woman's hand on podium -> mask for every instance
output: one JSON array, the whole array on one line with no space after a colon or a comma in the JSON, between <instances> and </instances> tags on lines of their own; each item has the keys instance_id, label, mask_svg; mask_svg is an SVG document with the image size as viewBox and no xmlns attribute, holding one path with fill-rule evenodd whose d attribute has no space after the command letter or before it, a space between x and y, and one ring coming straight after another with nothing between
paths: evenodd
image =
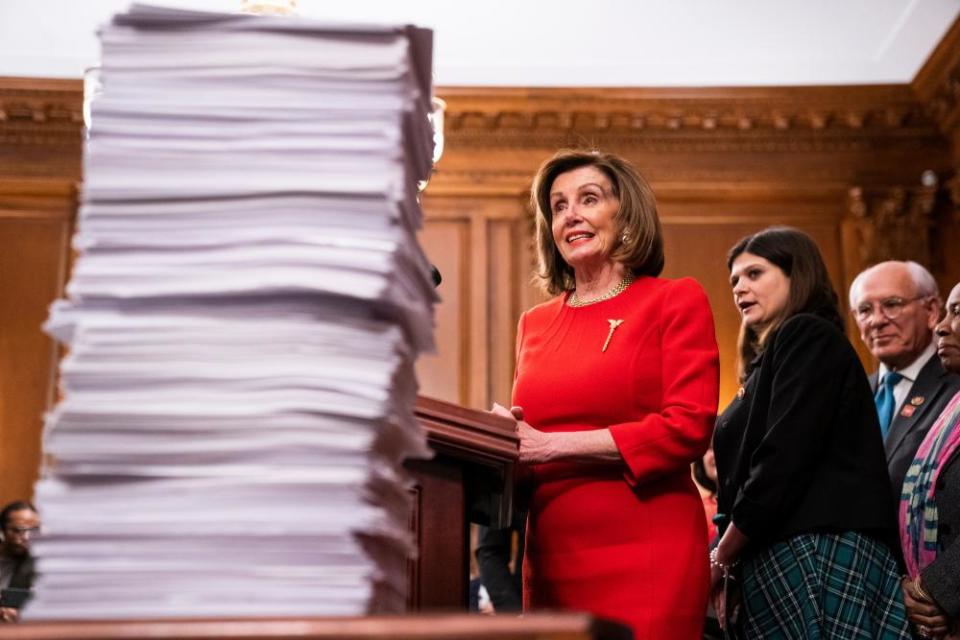
<instances>
[{"instance_id":1,"label":"woman's hand on podium","mask_svg":"<svg viewBox=\"0 0 960 640\"><path fill-rule=\"evenodd\" d=\"M550 434L539 431L525 421L523 408L519 406L513 406L509 410L495 402L491 412L499 416L512 419L516 421L517 434L519 438L519 454L518 461L522 464L537 464L547 462L554 459L556 453L553 439Z\"/></svg>"}]
</instances>

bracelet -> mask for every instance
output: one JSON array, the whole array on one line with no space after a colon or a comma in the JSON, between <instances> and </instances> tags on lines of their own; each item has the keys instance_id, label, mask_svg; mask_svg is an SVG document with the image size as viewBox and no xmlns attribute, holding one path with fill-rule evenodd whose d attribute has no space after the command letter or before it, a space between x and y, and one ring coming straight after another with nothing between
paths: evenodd
<instances>
[{"instance_id":1,"label":"bracelet","mask_svg":"<svg viewBox=\"0 0 960 640\"><path fill-rule=\"evenodd\" d=\"M718 547L715 547L710 551L709 556L710 566L725 571L736 566L738 562L737 560L727 563L721 563L718 559Z\"/></svg>"},{"instance_id":2,"label":"bracelet","mask_svg":"<svg viewBox=\"0 0 960 640\"><path fill-rule=\"evenodd\" d=\"M921 585L919 574L913 581L913 585L918 594L925 600L929 602L934 602L933 598L926 592Z\"/></svg>"}]
</instances>

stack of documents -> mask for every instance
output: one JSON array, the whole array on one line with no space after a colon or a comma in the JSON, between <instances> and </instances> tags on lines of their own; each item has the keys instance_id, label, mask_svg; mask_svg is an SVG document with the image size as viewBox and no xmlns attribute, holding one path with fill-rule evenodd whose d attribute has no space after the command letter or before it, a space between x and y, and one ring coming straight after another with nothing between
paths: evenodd
<instances>
[{"instance_id":1,"label":"stack of documents","mask_svg":"<svg viewBox=\"0 0 960 640\"><path fill-rule=\"evenodd\" d=\"M46 532L35 544L41 574L25 616L37 619L203 616L349 615L403 611L407 597L407 564L416 547L409 531L410 485L401 465L406 458L429 456L425 439L412 414L417 390L412 366L419 352L432 349L434 292L428 263L414 237L422 219L415 188L431 169L432 133L428 124L431 33L410 27L334 25L304 19L215 14L135 5L102 28L102 93L92 102L92 122L84 158L84 187L75 244L78 254L65 299L55 302L45 329L68 347L60 368L62 399L47 417L44 444L49 464L35 491Z\"/></svg>"}]
</instances>

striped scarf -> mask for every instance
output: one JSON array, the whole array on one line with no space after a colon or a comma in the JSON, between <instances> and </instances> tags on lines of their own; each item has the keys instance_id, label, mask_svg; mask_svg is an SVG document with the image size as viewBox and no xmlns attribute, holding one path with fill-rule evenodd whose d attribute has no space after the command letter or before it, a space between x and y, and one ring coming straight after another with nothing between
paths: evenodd
<instances>
[{"instance_id":1,"label":"striped scarf","mask_svg":"<svg viewBox=\"0 0 960 640\"><path fill-rule=\"evenodd\" d=\"M937 480L941 471L960 444L960 392L952 399L923 440L906 475L902 490L900 506L900 536L909 575L914 578L937 557L938 549L938 512L934 498Z\"/></svg>"}]
</instances>

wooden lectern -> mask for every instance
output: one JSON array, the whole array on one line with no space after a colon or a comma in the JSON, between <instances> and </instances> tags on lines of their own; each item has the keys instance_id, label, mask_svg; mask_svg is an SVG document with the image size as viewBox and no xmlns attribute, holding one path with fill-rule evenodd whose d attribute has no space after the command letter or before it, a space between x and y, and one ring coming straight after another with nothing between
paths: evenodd
<instances>
[{"instance_id":1,"label":"wooden lectern","mask_svg":"<svg viewBox=\"0 0 960 640\"><path fill-rule=\"evenodd\" d=\"M411 526L417 538L418 558L411 562L409 611L466 610L469 560L469 522L505 527L510 523L513 483L513 472L518 450L518 441L511 421L483 412L432 399L420 397L415 412L437 456L427 461L414 461L407 465L416 478L415 505Z\"/></svg>"}]
</instances>

